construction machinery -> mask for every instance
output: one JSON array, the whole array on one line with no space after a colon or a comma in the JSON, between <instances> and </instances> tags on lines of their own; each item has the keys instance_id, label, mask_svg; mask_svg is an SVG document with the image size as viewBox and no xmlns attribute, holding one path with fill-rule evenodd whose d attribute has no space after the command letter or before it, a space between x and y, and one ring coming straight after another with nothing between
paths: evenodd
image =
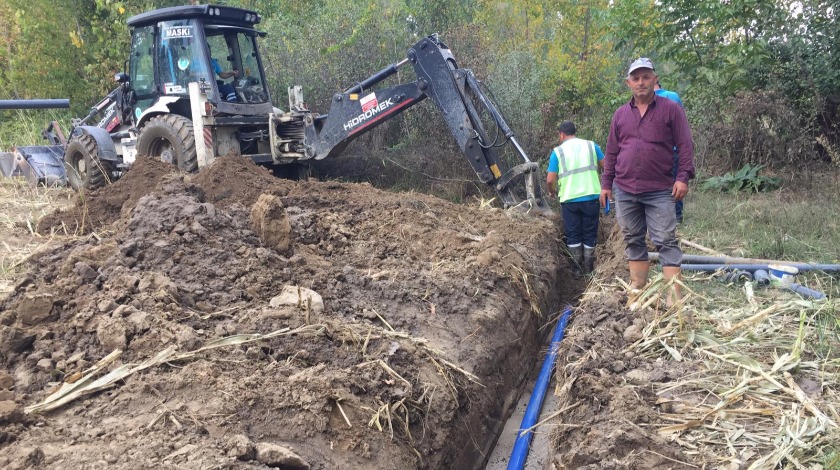
<instances>
[{"instance_id":1,"label":"construction machinery","mask_svg":"<svg viewBox=\"0 0 840 470\"><path fill-rule=\"evenodd\" d=\"M62 157L64 149L63 145L33 145L15 147L12 152L0 152L0 174L7 176L15 176L24 177L33 186L41 184L48 186L66 185L66 176L63 166ZM53 109L69 108L69 99L32 99L28 100L0 100L0 110ZM60 129L56 128L57 124L53 122L42 134L44 138L55 144L65 141L63 135L59 136Z\"/></svg>"},{"instance_id":2,"label":"construction machinery","mask_svg":"<svg viewBox=\"0 0 840 470\"><path fill-rule=\"evenodd\" d=\"M459 68L451 51L436 35L423 38L408 50L406 58L377 72L353 86L333 95L327 115L310 111L304 103L300 85L289 88L288 111L277 108L271 102L257 40L266 34L256 29L262 18L256 11L217 5L191 5L154 10L128 18L132 38L127 73L116 74L117 88L93 108L87 117L75 122L66 145L55 133L47 133L52 145L61 147L68 182L74 189L95 189L115 180L129 168L138 155L156 157L191 172L211 164L215 158L242 154L261 164L293 166L339 155L353 139L429 97L442 112L443 118L480 181L495 190L504 206L550 212L541 194L538 164L529 160L504 118L470 70ZM504 172L496 149L504 143L510 143L523 161ZM405 66L412 66L417 79L386 88L373 88ZM494 124L505 139L490 138L482 120ZM524 179L526 190L513 190Z\"/></svg>"}]
</instances>

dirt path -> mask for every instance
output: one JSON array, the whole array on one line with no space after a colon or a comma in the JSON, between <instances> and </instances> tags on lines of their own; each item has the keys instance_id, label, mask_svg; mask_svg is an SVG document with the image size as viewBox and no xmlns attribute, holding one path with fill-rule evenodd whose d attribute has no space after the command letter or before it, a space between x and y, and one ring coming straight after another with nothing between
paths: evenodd
<instances>
[{"instance_id":1,"label":"dirt path","mask_svg":"<svg viewBox=\"0 0 840 470\"><path fill-rule=\"evenodd\" d=\"M470 468L479 467L540 348L541 328L580 287L565 274L565 262L558 250L556 226L546 220L450 204L430 196L387 193L363 184L300 183L276 179L246 159L223 159L195 177L180 176L162 163L141 159L121 181L87 197L71 209L43 219L39 231L59 228L80 234L55 244L30 260L30 269L0 305L0 467L177 468ZM139 363L172 346L181 354L234 334L273 334L269 339L211 349L136 372L107 389L43 413L23 414L23 408L40 402L64 380L71 381L116 349L123 352L111 365ZM292 301L271 300L287 287Z\"/></svg>"}]
</instances>

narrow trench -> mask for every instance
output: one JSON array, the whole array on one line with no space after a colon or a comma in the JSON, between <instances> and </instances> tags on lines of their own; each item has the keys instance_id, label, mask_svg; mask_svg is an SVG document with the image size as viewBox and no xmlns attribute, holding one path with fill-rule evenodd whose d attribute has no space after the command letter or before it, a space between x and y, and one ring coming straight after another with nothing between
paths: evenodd
<instances>
[{"instance_id":1,"label":"narrow trench","mask_svg":"<svg viewBox=\"0 0 840 470\"><path fill-rule=\"evenodd\" d=\"M518 397L508 408L505 413L510 415L498 431L490 452L485 456L485 461L481 467L485 470L505 470L509 462L526 409L531 397L551 340L551 335L557 318L553 318L546 328L539 349L535 353L529 371L514 395ZM533 434L524 468L534 470L546 468L546 463L552 458L551 445L550 426L543 425L536 428ZM537 422L556 412L557 401L553 393L556 383L553 372Z\"/></svg>"},{"instance_id":2,"label":"narrow trench","mask_svg":"<svg viewBox=\"0 0 840 470\"><path fill-rule=\"evenodd\" d=\"M475 468L486 470L503 470L507 469L520 427L552 339L552 333L563 308L568 305L576 307L578 299L583 295L588 283L583 279L572 274L569 270L565 269L558 274L557 283L572 278L571 298L562 299L559 305L553 306L551 316L540 332L541 338L538 350L534 352L528 373L524 376L519 387L508 396L517 398L505 403L504 415L508 417L498 429L481 465ZM547 423L536 428L533 432L528 453L523 468L527 470L541 470L547 467L554 454L551 439L551 425ZM553 367L552 374L539 415L536 421L538 423L557 411L558 401L553 391L557 385ZM612 223L602 223L599 231L598 244L603 245L613 225ZM562 226L558 228L562 234Z\"/></svg>"}]
</instances>

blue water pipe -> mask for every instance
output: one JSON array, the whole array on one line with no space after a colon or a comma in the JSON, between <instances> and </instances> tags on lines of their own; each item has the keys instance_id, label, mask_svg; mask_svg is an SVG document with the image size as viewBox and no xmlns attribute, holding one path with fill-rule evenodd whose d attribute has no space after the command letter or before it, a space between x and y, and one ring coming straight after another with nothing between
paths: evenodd
<instances>
[{"instance_id":1,"label":"blue water pipe","mask_svg":"<svg viewBox=\"0 0 840 470\"><path fill-rule=\"evenodd\" d=\"M752 272L754 278L759 285L766 285L770 284L770 279L768 275L768 265L730 264L682 264L680 269L691 271L716 271L720 269L735 269ZM784 288L792 291L809 298L820 300L827 298L824 293L806 287L796 283L794 283ZM811 265L804 268L804 270L817 270L819 265ZM797 266L801 271L803 268Z\"/></svg>"},{"instance_id":2,"label":"blue water pipe","mask_svg":"<svg viewBox=\"0 0 840 470\"><path fill-rule=\"evenodd\" d=\"M826 295L822 292L811 289L796 283L794 283L786 287L786 289L790 290L806 297L811 298L815 300L822 300L826 298Z\"/></svg>"},{"instance_id":3,"label":"blue water pipe","mask_svg":"<svg viewBox=\"0 0 840 470\"><path fill-rule=\"evenodd\" d=\"M769 271L768 264L681 264L681 269L691 271L703 271L712 272L721 269L728 269L732 270L736 269L746 271L753 272L760 269L761 270ZM791 264L785 265L796 267L800 272L805 271L840 271L840 265L804 264Z\"/></svg>"},{"instance_id":4,"label":"blue water pipe","mask_svg":"<svg viewBox=\"0 0 840 470\"><path fill-rule=\"evenodd\" d=\"M526 462L533 433L532 431L523 432L520 430L532 428L540 414L553 369L560 343L564 336L564 332L572 312L572 306L567 306L559 318L547 353L523 417L507 468L509 470L521 470Z\"/></svg>"}]
</instances>

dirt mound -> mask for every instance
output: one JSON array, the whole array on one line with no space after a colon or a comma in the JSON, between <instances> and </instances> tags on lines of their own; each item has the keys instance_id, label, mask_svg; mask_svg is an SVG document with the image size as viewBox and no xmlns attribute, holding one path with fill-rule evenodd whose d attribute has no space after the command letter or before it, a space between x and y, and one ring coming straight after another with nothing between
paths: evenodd
<instances>
[{"instance_id":1,"label":"dirt mound","mask_svg":"<svg viewBox=\"0 0 840 470\"><path fill-rule=\"evenodd\" d=\"M627 300L626 294L615 293L599 296L575 310L573 323L560 347L560 361L557 366L560 407L569 411L563 414L562 421L568 424L556 426L553 439L558 443L553 463L555 468L608 469L623 469L682 468L681 462L690 462L694 459L685 455L680 447L659 436L656 431L662 424L655 404L658 400L650 383L676 381L690 372L679 363L653 363L626 350L626 346L641 337L641 331L650 319L623 307ZM574 423L586 423L580 427Z\"/></svg>"},{"instance_id":2,"label":"dirt mound","mask_svg":"<svg viewBox=\"0 0 840 470\"><path fill-rule=\"evenodd\" d=\"M138 157L129 172L113 184L103 189L89 193L81 192L76 205L64 211L58 211L44 217L39 222L37 229L40 234L58 233L63 234L88 234L121 219L122 211L130 212L140 198L150 193L161 179L172 171L171 165L155 159L146 157Z\"/></svg>"},{"instance_id":3,"label":"dirt mound","mask_svg":"<svg viewBox=\"0 0 840 470\"><path fill-rule=\"evenodd\" d=\"M473 468L480 466L539 349L541 325L580 287L562 277L567 268L559 251L556 228L549 221L450 204L430 196L382 192L364 184L304 183L275 179L245 158L222 158L198 175L184 176L153 160L141 159L119 182L87 195L71 210L55 214L40 227L96 235L64 241L34 258L27 276L0 306L0 399L11 400L8 412L0 405L0 467L10 468L74 466L92 468L184 467L263 468L285 462L286 468ZM205 350L129 375L114 388L68 404L46 414L20 414L20 407L42 401L63 380L72 380L113 351L123 351L115 364L139 363L172 346L181 354L231 335L243 343ZM277 214L278 203L287 215L289 246L265 241L264 214Z\"/></svg>"},{"instance_id":4,"label":"dirt mound","mask_svg":"<svg viewBox=\"0 0 840 470\"><path fill-rule=\"evenodd\" d=\"M597 282L617 285L613 288L592 285L584 299L574 310L572 320L558 351L557 382L558 407L565 410L554 430L552 439L556 444L552 461L554 468L597 469L665 469L690 467L685 462L697 463L704 455L687 456L680 446L661 437L656 431L664 425L659 416L658 400L651 383L678 381L691 372L685 363L670 361L651 362L650 358L638 357L628 346L642 337L642 331L657 313L651 309L636 311L627 308L628 297L614 278L628 279L623 237L617 224L609 222L601 225L601 235L605 238L598 246Z\"/></svg>"}]
</instances>

